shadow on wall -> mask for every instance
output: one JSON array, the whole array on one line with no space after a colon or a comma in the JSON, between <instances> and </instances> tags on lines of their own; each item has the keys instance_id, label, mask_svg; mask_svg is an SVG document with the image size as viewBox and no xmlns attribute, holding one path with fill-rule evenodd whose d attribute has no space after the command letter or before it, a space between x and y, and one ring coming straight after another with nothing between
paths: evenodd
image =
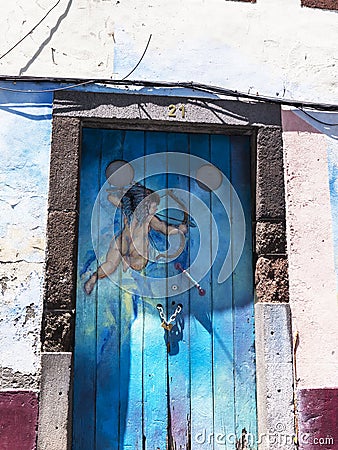
<instances>
[{"instance_id":1,"label":"shadow on wall","mask_svg":"<svg viewBox=\"0 0 338 450\"><path fill-rule=\"evenodd\" d=\"M61 23L66 17L67 16L71 6L73 0L69 0L69 1L63 14L61 14L53 28L51 28L49 35L45 40L39 47L38 49L32 57L27 63L25 66L20 69L19 74L20 76L29 69L29 68L34 62L39 55L40 55L42 51L51 40L53 36L58 29Z\"/></svg>"},{"instance_id":2,"label":"shadow on wall","mask_svg":"<svg viewBox=\"0 0 338 450\"><path fill-rule=\"evenodd\" d=\"M38 93L33 91L44 89L52 89L52 85L49 83L43 83L43 85L36 83L28 83L25 87L26 92L19 92L5 91L7 89L15 89L15 84L12 88L8 88L7 83L1 84L0 87L1 94L0 107L0 111L27 119L36 121L51 120L52 116L51 112L53 99L53 92L42 92ZM2 120L5 120L5 114Z\"/></svg>"},{"instance_id":3,"label":"shadow on wall","mask_svg":"<svg viewBox=\"0 0 338 450\"><path fill-rule=\"evenodd\" d=\"M47 114L39 114L39 110L37 110L37 114L22 111L18 109L17 110L15 105L11 106L0 106L0 110L19 116L24 117L24 118L36 121L46 120L50 120L52 119L52 115L51 113ZM33 105L34 109L39 108L49 108L52 106L50 105L43 104L39 104L37 105ZM17 105L20 109L24 108L28 108L32 111L32 105Z\"/></svg>"},{"instance_id":4,"label":"shadow on wall","mask_svg":"<svg viewBox=\"0 0 338 450\"><path fill-rule=\"evenodd\" d=\"M287 110L283 111L283 127L284 131L310 132L311 133L323 134L332 139L338 140L338 113L333 112L313 111L309 113L303 110L299 109L291 111Z\"/></svg>"}]
</instances>

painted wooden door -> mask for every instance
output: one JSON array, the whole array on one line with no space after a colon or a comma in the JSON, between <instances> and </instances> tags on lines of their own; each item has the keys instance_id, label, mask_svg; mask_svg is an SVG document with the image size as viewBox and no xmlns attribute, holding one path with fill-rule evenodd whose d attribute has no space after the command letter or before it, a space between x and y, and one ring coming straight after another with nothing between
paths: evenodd
<instances>
[{"instance_id":1,"label":"painted wooden door","mask_svg":"<svg viewBox=\"0 0 338 450\"><path fill-rule=\"evenodd\" d=\"M80 209L74 374L73 450L136 449L166 450L256 448L256 407L254 349L250 168L250 141L248 136L237 136L96 129L85 128L83 132L81 168ZM133 229L142 230L142 250L133 244ZM141 207L141 200L152 193L152 202ZM116 175L116 168L123 164L122 179Z\"/></svg>"}]
</instances>

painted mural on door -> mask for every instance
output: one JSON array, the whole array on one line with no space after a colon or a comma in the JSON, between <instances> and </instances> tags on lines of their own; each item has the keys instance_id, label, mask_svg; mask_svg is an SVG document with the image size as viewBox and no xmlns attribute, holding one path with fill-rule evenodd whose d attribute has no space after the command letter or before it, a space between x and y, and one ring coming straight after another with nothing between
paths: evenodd
<instances>
[{"instance_id":1,"label":"painted mural on door","mask_svg":"<svg viewBox=\"0 0 338 450\"><path fill-rule=\"evenodd\" d=\"M82 141L79 236L74 374L73 429L73 450L121 450L128 449L171 450L256 448L256 405L254 349L250 174L250 137L183 133L113 130L84 128Z\"/></svg>"}]
</instances>

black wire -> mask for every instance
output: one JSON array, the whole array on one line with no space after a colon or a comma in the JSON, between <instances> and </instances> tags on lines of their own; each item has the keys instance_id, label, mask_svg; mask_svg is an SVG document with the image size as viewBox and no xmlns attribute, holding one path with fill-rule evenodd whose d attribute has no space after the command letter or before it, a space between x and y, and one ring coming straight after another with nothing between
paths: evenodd
<instances>
[{"instance_id":1,"label":"black wire","mask_svg":"<svg viewBox=\"0 0 338 450\"><path fill-rule=\"evenodd\" d=\"M58 88L54 88L41 90L24 90L8 88L0 87L0 90L12 92L21 93L46 93L60 91L69 89L88 84L95 83L95 80L88 80L79 83L62 87Z\"/></svg>"},{"instance_id":2,"label":"black wire","mask_svg":"<svg viewBox=\"0 0 338 450\"><path fill-rule=\"evenodd\" d=\"M210 85L196 84L192 83L195 89L200 90L206 92L210 92L237 97L242 98L264 101L265 102L278 104L285 105L294 106L300 109L303 107L326 110L338 111L338 105L332 104L325 104L309 102L304 102L284 99L273 97L269 97L258 95L249 94L237 91L222 88L215 86Z\"/></svg>"},{"instance_id":3,"label":"black wire","mask_svg":"<svg viewBox=\"0 0 338 450\"><path fill-rule=\"evenodd\" d=\"M287 105L296 107L312 119L324 125L337 127L338 123L329 123L319 120L302 109L306 107L319 110L338 111L338 106L333 104L326 104L307 102L294 101L243 93L215 86L191 82L176 82L178 83L162 82L140 81L137 80L129 82L125 80L135 71L142 61L148 49L153 34L150 34L146 47L138 62L130 72L120 80L104 80L100 79L86 80L71 85L58 88L39 90L23 90L0 87L0 90L5 91L24 93L43 93L52 92L70 89L84 85L95 83L116 84L122 84L157 87L183 87L204 92L211 94L216 94L267 102L283 105ZM53 10L57 7L61 0L58 0L54 6L50 8L41 20L23 37L0 57L0 60L9 54L13 50L37 28ZM0 77L0 80L29 81L41 81L64 82L65 80L60 79L25 77Z\"/></svg>"},{"instance_id":4,"label":"black wire","mask_svg":"<svg viewBox=\"0 0 338 450\"><path fill-rule=\"evenodd\" d=\"M89 80L67 86L58 88L47 89L43 90L20 90L0 87L0 90L8 91L12 92L33 93L45 93L57 91L65 90L84 85L93 83L96 81L94 80ZM135 71L142 61L148 49L152 36L152 34L150 34L148 41L142 55L141 56L139 60L132 70L125 76L120 80L122 81L126 80L134 71Z\"/></svg>"},{"instance_id":5,"label":"black wire","mask_svg":"<svg viewBox=\"0 0 338 450\"><path fill-rule=\"evenodd\" d=\"M64 87L41 90L29 90L13 89L0 86L0 90L23 93L38 93L51 92L70 89L87 84L95 83L115 85L152 87L165 88L186 88L203 92L210 94L214 94L265 102L275 104L286 105L295 107L303 111L302 107L315 110L338 112L338 105L290 100L249 94L220 87L191 82L169 82L157 81L135 80L125 80L136 68L144 57L145 51L140 60L131 72L121 80L103 79L94 79L88 80L78 79L79 83L75 83L76 79L44 77L32 77L0 76L0 81L27 82L52 82L56 83L73 82L73 84ZM337 124L326 124L334 126ZM315 121L315 118L311 116Z\"/></svg>"},{"instance_id":6,"label":"black wire","mask_svg":"<svg viewBox=\"0 0 338 450\"><path fill-rule=\"evenodd\" d=\"M306 115L315 121L321 124L329 126L338 126L338 123L331 123L325 122L313 116L301 108L297 108L301 111Z\"/></svg>"},{"instance_id":7,"label":"black wire","mask_svg":"<svg viewBox=\"0 0 338 450\"><path fill-rule=\"evenodd\" d=\"M143 59L148 49L152 36L152 34L150 34L149 37L147 44L141 57L138 62L134 67L126 76L122 78L122 80L126 80L137 68Z\"/></svg>"},{"instance_id":8,"label":"black wire","mask_svg":"<svg viewBox=\"0 0 338 450\"><path fill-rule=\"evenodd\" d=\"M0 60L6 56L13 50L25 39L41 24L50 13L52 10L56 8L61 1L62 0L58 0L56 4L49 10L48 11L45 15L32 29L15 44L8 50L2 55L0 56Z\"/></svg>"}]
</instances>

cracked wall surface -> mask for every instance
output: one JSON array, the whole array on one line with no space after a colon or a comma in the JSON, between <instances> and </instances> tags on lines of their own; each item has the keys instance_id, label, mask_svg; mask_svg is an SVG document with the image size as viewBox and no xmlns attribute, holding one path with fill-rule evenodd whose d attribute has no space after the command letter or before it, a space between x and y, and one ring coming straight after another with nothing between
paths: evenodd
<instances>
[{"instance_id":1,"label":"cracked wall surface","mask_svg":"<svg viewBox=\"0 0 338 450\"><path fill-rule=\"evenodd\" d=\"M9 93L1 95L0 119L1 123L0 132L1 158L5 162L0 169L1 191L0 240L0 279L1 313L0 322L1 328L0 351L0 389L22 389L37 390L39 386L40 366L40 334L42 307L42 296L44 273L47 202L51 124L50 105L52 98L50 94L26 97L22 94Z\"/></svg>"},{"instance_id":2,"label":"cracked wall surface","mask_svg":"<svg viewBox=\"0 0 338 450\"><path fill-rule=\"evenodd\" d=\"M337 102L337 12L301 8L301 0L260 0L255 3L225 1L212 3L201 0L161 2L142 2L138 0L62 0L49 12L55 3L45 0L3 2L0 19L2 26L0 57L48 13L46 19L19 45L0 60L0 72L6 75L119 79L129 73L140 59L150 35L152 39L141 63L131 78L147 80L195 81L267 96L333 103ZM74 296L70 290L71 276L62 260L74 260L76 241L69 239L69 233L76 234L76 196L72 185L78 181L74 156L79 148L78 131L67 138L70 145L67 152L52 155L62 169L51 172L52 184L64 182L68 189L52 191L50 199L54 209L49 211L49 234L58 233L58 240L67 249L57 263L51 245L49 254L45 255L48 184L50 157L52 93L34 94L34 90L60 88L60 84L0 82L0 87L31 90L28 94L0 91L0 190L0 288L1 304L0 327L0 405L4 415L14 410L31 426L33 442L36 431L37 399L41 376L41 337L43 286L48 293L43 324L44 351L63 354L72 350ZM329 396L336 398L337 374L336 367L337 315L336 310L338 262L337 128L317 123L296 111L284 124L283 145L285 174L287 222L284 218L284 193L274 179L283 170L281 131L259 135L259 158L270 170L257 173L258 193L264 193L258 213L256 251L258 259L256 274L257 298L268 309L290 301L293 331L298 334L299 341L295 349L301 428L311 432L311 412L305 402L318 403L318 433L333 429L325 420ZM115 90L96 85L89 85L81 89L97 93L98 109L105 109L106 119L130 112L130 118L149 125L150 119L142 114L134 91L126 96L119 112L111 112L108 105L100 105L100 92L127 92L121 88ZM191 93L140 87L136 93L166 96ZM310 112L324 122L338 123L336 115ZM68 132L64 120L60 116L53 126ZM48 261L49 281L45 281L45 261ZM7 393L12 390L18 393L18 401ZM55 375L53 358L48 375ZM83 117L91 118L92 111L84 111ZM66 422L67 411L62 410L60 416ZM18 449L22 450L22 441L18 440ZM8 450L15 450L9 440ZM163 107L163 124L167 112ZM62 367L68 367L68 358Z\"/></svg>"},{"instance_id":3,"label":"cracked wall surface","mask_svg":"<svg viewBox=\"0 0 338 450\"><path fill-rule=\"evenodd\" d=\"M50 242L49 253L45 254L47 204L51 134L51 94L37 96L20 94L7 94L2 96L0 138L5 164L1 168L1 204L4 212L0 218L0 291L2 298L0 353L1 399L3 408L10 408L13 399L6 394L10 390L26 390L29 399L32 391L40 390L40 336L44 285L48 293L43 326L45 343L44 351L62 355L72 350L73 311L74 299L69 289L69 274L63 260L74 261L75 249L77 199L75 186L78 182L79 118L63 117L62 110L54 123L54 151L50 181L54 187L49 195L49 236L57 236ZM335 129L327 126L320 130L299 119L299 113L283 111L283 135L286 194L283 184L275 180L283 172L281 130L274 127L259 130L258 139L257 200L258 198L256 252L259 259L256 266L257 299L269 308L290 300L293 330L299 332L299 344L296 351L298 393L301 403L302 395L313 395L314 399L323 397L321 417L325 418L326 396L333 392L337 377L335 366L336 319L332 307L336 297L335 260L337 269L337 251L338 247L336 219L338 210L335 193L337 168L336 157ZM284 196L287 210L287 248L290 265L288 270L285 256ZM122 100L131 106L138 97L130 94ZM59 244L64 250L59 260L54 258ZM308 417L308 412L300 405L299 418ZM48 263L49 279L45 284L45 259ZM299 423L303 430L308 430L308 418ZM327 430L327 424L323 418L318 429ZM289 273L290 293L287 287L287 269ZM81 93L84 100L90 98L91 94ZM61 190L56 187L62 182L66 188ZM93 114L85 108L86 118ZM104 114L113 114L104 107Z\"/></svg>"}]
</instances>

